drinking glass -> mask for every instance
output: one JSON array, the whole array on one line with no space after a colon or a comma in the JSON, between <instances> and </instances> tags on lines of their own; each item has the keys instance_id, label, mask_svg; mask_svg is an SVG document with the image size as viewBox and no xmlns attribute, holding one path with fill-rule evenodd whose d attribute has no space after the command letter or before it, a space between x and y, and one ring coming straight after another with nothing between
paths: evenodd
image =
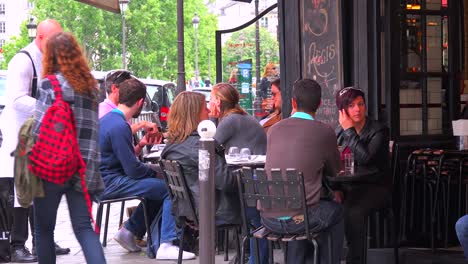
<instances>
[{"instance_id":1,"label":"drinking glass","mask_svg":"<svg viewBox=\"0 0 468 264\"><path fill-rule=\"evenodd\" d=\"M349 152L351 153L346 153L344 154L345 174L354 174L354 158L353 153Z\"/></svg>"},{"instance_id":2,"label":"drinking glass","mask_svg":"<svg viewBox=\"0 0 468 264\"><path fill-rule=\"evenodd\" d=\"M239 148L234 146L232 147L230 147L228 151L228 155L227 155L229 159L235 160L239 158L240 154Z\"/></svg>"},{"instance_id":3,"label":"drinking glass","mask_svg":"<svg viewBox=\"0 0 468 264\"><path fill-rule=\"evenodd\" d=\"M242 148L240 151L240 159L243 160L249 160L251 155L251 152L249 148Z\"/></svg>"}]
</instances>

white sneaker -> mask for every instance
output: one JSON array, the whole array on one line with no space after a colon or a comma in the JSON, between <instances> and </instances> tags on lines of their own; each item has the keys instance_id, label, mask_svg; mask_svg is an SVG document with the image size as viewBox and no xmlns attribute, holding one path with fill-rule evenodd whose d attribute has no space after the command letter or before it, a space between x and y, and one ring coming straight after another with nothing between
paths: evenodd
<instances>
[{"instance_id":1,"label":"white sneaker","mask_svg":"<svg viewBox=\"0 0 468 264\"><path fill-rule=\"evenodd\" d=\"M137 246L133 234L128 230L124 227L122 227L116 234L114 237L114 241L115 240L123 247L130 252L137 252L141 251L141 248Z\"/></svg>"},{"instance_id":2,"label":"white sneaker","mask_svg":"<svg viewBox=\"0 0 468 264\"><path fill-rule=\"evenodd\" d=\"M156 255L156 259L163 260L176 260L178 259L179 251L179 247L174 245L171 243L161 243ZM195 259L196 255L193 253L185 251L183 251L182 255L182 259L184 260Z\"/></svg>"}]
</instances>

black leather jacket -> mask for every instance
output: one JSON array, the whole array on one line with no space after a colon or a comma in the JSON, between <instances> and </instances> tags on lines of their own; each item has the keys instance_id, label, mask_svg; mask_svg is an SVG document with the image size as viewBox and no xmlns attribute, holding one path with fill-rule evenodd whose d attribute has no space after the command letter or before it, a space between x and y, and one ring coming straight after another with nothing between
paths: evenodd
<instances>
[{"instance_id":1,"label":"black leather jacket","mask_svg":"<svg viewBox=\"0 0 468 264\"><path fill-rule=\"evenodd\" d=\"M216 223L220 222L234 224L238 224L241 222L240 215L240 204L235 177L231 171L229 170L223 155L216 155L215 179L216 213ZM181 166L188 186L191 192L196 208L195 209L198 213L198 204L200 192L198 179L199 147L199 143L200 137L197 132L193 132L184 142L166 145L161 155L161 159L165 159L178 161ZM189 216L188 209L179 204L173 204L173 211L175 215Z\"/></svg>"},{"instance_id":2,"label":"black leather jacket","mask_svg":"<svg viewBox=\"0 0 468 264\"><path fill-rule=\"evenodd\" d=\"M357 133L354 127L344 130L339 126L336 131L338 145L346 147L349 147L354 155L355 165L368 166L376 167L382 172L377 179L373 179L372 182L388 185L391 181L389 170L389 135L388 128L379 122L368 118L366 118L366 122L360 134Z\"/></svg>"}]
</instances>

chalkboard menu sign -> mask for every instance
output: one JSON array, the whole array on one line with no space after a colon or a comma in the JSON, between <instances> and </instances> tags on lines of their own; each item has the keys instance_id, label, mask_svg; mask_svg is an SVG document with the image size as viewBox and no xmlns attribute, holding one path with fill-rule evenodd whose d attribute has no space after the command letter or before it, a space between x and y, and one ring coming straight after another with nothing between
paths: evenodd
<instances>
[{"instance_id":1,"label":"chalkboard menu sign","mask_svg":"<svg viewBox=\"0 0 468 264\"><path fill-rule=\"evenodd\" d=\"M342 72L341 37L340 0L301 0L301 4L302 46L303 63L302 68L302 74L303 78L314 79L322 86L322 103L317 113L317 119L334 127L338 126L338 112L335 102L335 92L342 88L343 83Z\"/></svg>"}]
</instances>

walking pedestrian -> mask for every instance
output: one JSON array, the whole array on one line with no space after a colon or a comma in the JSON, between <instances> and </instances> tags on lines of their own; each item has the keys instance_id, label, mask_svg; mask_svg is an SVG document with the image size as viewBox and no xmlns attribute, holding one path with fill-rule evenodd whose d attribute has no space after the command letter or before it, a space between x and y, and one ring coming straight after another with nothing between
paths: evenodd
<instances>
[{"instance_id":1,"label":"walking pedestrian","mask_svg":"<svg viewBox=\"0 0 468 264\"><path fill-rule=\"evenodd\" d=\"M84 180L90 197L97 197L104 189L104 184L99 171L99 163L100 157L98 139L98 94L97 83L90 71L83 53L73 34L61 32L50 37L45 46L43 62L43 76L55 75L61 86L63 100L68 103L73 112L75 121L77 140L80 152L86 165L86 170ZM98 236L94 231L91 224L89 212L80 177L76 174L69 180L61 185L44 180L45 198L34 198L35 214L35 223L38 259L40 264L56 264L56 253L54 249L54 231L56 222L57 212L62 196L66 195L72 225L75 235L83 250L87 263L102 264L106 262ZM37 135L42 120L46 111L55 99L53 86L47 77L41 81L36 104L35 119L37 123L34 133Z\"/></svg>"}]
</instances>

